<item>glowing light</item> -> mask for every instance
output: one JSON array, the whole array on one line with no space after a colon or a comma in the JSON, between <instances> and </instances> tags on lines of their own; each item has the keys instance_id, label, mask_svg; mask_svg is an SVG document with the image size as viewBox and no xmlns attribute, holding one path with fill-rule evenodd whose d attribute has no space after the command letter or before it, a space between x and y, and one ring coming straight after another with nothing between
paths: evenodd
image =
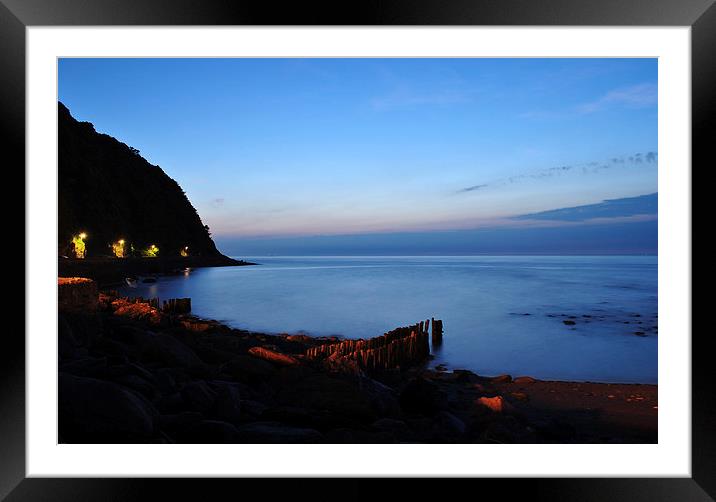
<instances>
[{"instance_id":1,"label":"glowing light","mask_svg":"<svg viewBox=\"0 0 716 502\"><path fill-rule=\"evenodd\" d=\"M142 256L147 257L156 257L159 251L159 249L156 245L152 244L149 247L142 251Z\"/></svg>"},{"instance_id":2,"label":"glowing light","mask_svg":"<svg viewBox=\"0 0 716 502\"><path fill-rule=\"evenodd\" d=\"M78 235L72 237L71 244L71 254L74 254L75 257L79 259L84 259L86 255L86 248L84 240L87 236L87 234L83 232Z\"/></svg>"},{"instance_id":3,"label":"glowing light","mask_svg":"<svg viewBox=\"0 0 716 502\"><path fill-rule=\"evenodd\" d=\"M183 257L187 257L188 255L188 246L185 246L184 248L180 250L180 255Z\"/></svg>"},{"instance_id":4,"label":"glowing light","mask_svg":"<svg viewBox=\"0 0 716 502\"><path fill-rule=\"evenodd\" d=\"M124 239L121 239L115 243L112 244L112 246L113 254L118 258L123 258L126 256L125 243Z\"/></svg>"}]
</instances>

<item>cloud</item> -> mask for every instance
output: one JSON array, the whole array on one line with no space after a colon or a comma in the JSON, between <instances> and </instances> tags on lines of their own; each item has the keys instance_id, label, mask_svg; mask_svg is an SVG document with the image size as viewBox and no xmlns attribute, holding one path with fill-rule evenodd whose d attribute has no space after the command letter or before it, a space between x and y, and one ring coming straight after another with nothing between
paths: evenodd
<instances>
[{"instance_id":1,"label":"cloud","mask_svg":"<svg viewBox=\"0 0 716 502\"><path fill-rule=\"evenodd\" d=\"M497 186L502 186L530 180L538 180L558 176L572 172L577 172L583 174L594 174L602 171L619 168L625 168L639 166L657 165L658 160L658 156L657 152L650 151L645 153L638 153L611 158L607 161L598 162L594 161L586 163L562 165L518 174L510 177L498 179L485 183L473 185L456 190L455 193L459 194L471 192Z\"/></svg>"},{"instance_id":2,"label":"cloud","mask_svg":"<svg viewBox=\"0 0 716 502\"><path fill-rule=\"evenodd\" d=\"M460 193L469 192L479 190L488 186L487 184L481 184L479 185L475 185L461 189L456 192Z\"/></svg>"},{"instance_id":3,"label":"cloud","mask_svg":"<svg viewBox=\"0 0 716 502\"><path fill-rule=\"evenodd\" d=\"M224 205L225 199L223 198L216 198L211 201L211 205L215 207L221 207Z\"/></svg>"},{"instance_id":4,"label":"cloud","mask_svg":"<svg viewBox=\"0 0 716 502\"><path fill-rule=\"evenodd\" d=\"M572 207L563 208L516 216L511 219L518 220L543 220L569 222L583 222L594 221L599 222L616 218L629 218L639 221L647 217L655 216L658 211L658 193L633 197L605 200L599 203Z\"/></svg>"},{"instance_id":5,"label":"cloud","mask_svg":"<svg viewBox=\"0 0 716 502\"><path fill-rule=\"evenodd\" d=\"M587 114L599 111L614 105L622 105L631 108L642 108L652 106L657 104L658 94L658 89L656 83L644 83L636 85L617 89L611 91L594 101L582 104L576 108L579 113Z\"/></svg>"}]
</instances>

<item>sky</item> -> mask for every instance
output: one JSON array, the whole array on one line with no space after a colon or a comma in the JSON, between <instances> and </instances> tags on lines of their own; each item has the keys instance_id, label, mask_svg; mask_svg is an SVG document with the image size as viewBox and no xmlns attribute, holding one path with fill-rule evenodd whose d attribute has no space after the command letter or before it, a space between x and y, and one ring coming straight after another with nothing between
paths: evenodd
<instances>
[{"instance_id":1,"label":"sky","mask_svg":"<svg viewBox=\"0 0 716 502\"><path fill-rule=\"evenodd\" d=\"M59 98L77 119L92 122L96 129L140 150L141 155L179 182L222 250L229 254L364 253L420 253L547 252L639 253L656 251L657 135L657 59L60 59L59 64Z\"/></svg>"}]
</instances>

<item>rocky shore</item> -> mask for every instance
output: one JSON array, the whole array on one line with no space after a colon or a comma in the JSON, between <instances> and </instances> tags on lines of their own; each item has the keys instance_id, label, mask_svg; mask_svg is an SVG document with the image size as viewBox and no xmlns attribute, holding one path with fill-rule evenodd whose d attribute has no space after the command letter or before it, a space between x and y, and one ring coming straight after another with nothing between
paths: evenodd
<instances>
[{"instance_id":1,"label":"rocky shore","mask_svg":"<svg viewBox=\"0 0 716 502\"><path fill-rule=\"evenodd\" d=\"M59 439L61 443L582 443L657 443L657 386L540 381L529 377L483 376L462 370L428 369L426 363L406 368L370 372L330 367L306 356L340 340L333 338L313 338L303 335L271 335L241 330L148 303L121 298L111 293L99 293L95 282L67 278L60 283L60 312L58 322L59 392Z\"/></svg>"}]
</instances>

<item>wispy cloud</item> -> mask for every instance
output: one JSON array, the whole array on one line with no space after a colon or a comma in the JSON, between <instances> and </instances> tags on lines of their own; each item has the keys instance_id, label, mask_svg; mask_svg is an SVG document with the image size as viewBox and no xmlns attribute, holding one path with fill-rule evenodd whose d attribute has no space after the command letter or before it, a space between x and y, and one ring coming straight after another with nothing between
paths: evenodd
<instances>
[{"instance_id":1,"label":"wispy cloud","mask_svg":"<svg viewBox=\"0 0 716 502\"><path fill-rule=\"evenodd\" d=\"M587 114L596 112L615 105L620 105L632 108L642 108L652 106L657 103L658 95L657 85L654 83L644 83L636 85L612 90L599 98L593 101L579 105L576 109L579 113Z\"/></svg>"},{"instance_id":2,"label":"wispy cloud","mask_svg":"<svg viewBox=\"0 0 716 502\"><path fill-rule=\"evenodd\" d=\"M482 184L478 185L475 185L471 186L458 190L458 193L470 192L480 190L480 189L488 187L488 184Z\"/></svg>"},{"instance_id":3,"label":"wispy cloud","mask_svg":"<svg viewBox=\"0 0 716 502\"><path fill-rule=\"evenodd\" d=\"M225 201L225 199L223 198L214 198L216 199L212 199L211 204L214 207L221 207L224 205Z\"/></svg>"},{"instance_id":4,"label":"wispy cloud","mask_svg":"<svg viewBox=\"0 0 716 502\"><path fill-rule=\"evenodd\" d=\"M652 151L644 153L636 153L632 155L624 155L612 158L606 161L563 165L525 172L508 177L499 179L458 189L453 193L460 194L482 190L492 187L508 185L524 181L542 179L558 176L572 172L584 174L593 174L607 170L625 167L633 167L639 165L645 166L650 165L656 166L658 162L658 153Z\"/></svg>"}]
</instances>

